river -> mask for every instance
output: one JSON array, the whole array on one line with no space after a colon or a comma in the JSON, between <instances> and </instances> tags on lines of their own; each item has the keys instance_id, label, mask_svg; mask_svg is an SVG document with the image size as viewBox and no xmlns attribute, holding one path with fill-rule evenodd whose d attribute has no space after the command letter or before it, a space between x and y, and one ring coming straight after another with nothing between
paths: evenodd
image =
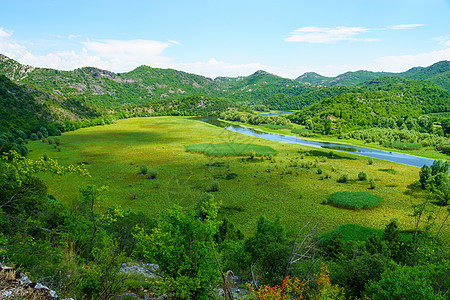
<instances>
[{"instance_id":1,"label":"river","mask_svg":"<svg viewBox=\"0 0 450 300\"><path fill-rule=\"evenodd\" d=\"M398 163L417 167L421 167L424 165L431 165L435 160L411 155L388 151L372 149L363 147L335 143L319 142L305 140L297 137L270 133L259 132L249 128L233 125L217 120L217 118L199 118L198 120L220 127L224 128L228 130L246 135L273 141L295 144L320 148L329 149L335 151L346 152L360 155L368 157L380 159Z\"/></svg>"}]
</instances>

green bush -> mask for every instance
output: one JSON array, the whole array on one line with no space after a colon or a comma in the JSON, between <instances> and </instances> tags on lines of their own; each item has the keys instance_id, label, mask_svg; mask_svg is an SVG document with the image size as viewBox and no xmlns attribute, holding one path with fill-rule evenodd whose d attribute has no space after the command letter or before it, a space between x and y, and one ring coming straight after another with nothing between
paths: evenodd
<instances>
[{"instance_id":1,"label":"green bush","mask_svg":"<svg viewBox=\"0 0 450 300\"><path fill-rule=\"evenodd\" d=\"M140 167L140 172L142 175L146 175L148 171L148 168L146 164L142 164Z\"/></svg>"},{"instance_id":2,"label":"green bush","mask_svg":"<svg viewBox=\"0 0 450 300\"><path fill-rule=\"evenodd\" d=\"M368 164L371 165L373 164L373 159L371 158L368 159Z\"/></svg>"},{"instance_id":3,"label":"green bush","mask_svg":"<svg viewBox=\"0 0 450 300\"><path fill-rule=\"evenodd\" d=\"M372 178L369 182L370 189L375 189L376 185L375 181L374 181Z\"/></svg>"},{"instance_id":4,"label":"green bush","mask_svg":"<svg viewBox=\"0 0 450 300\"><path fill-rule=\"evenodd\" d=\"M335 235L340 234L345 242L352 241L364 241L368 240L370 236L376 235L381 238L383 234L383 230L380 230L369 227L353 224L346 224L339 226L339 228L330 232L321 235L319 238L321 240L321 244L327 244Z\"/></svg>"},{"instance_id":5,"label":"green bush","mask_svg":"<svg viewBox=\"0 0 450 300\"><path fill-rule=\"evenodd\" d=\"M157 170L153 169L151 169L147 171L147 173L149 177L149 179L156 179L157 177Z\"/></svg>"},{"instance_id":6,"label":"green bush","mask_svg":"<svg viewBox=\"0 0 450 300\"><path fill-rule=\"evenodd\" d=\"M317 171L317 174L322 174L323 172L323 171L320 167Z\"/></svg>"},{"instance_id":7,"label":"green bush","mask_svg":"<svg viewBox=\"0 0 450 300\"><path fill-rule=\"evenodd\" d=\"M336 192L331 195L327 198L327 203L340 207L352 209L367 209L375 207L381 204L382 200L380 196L374 195L368 192L353 192L345 191L343 192Z\"/></svg>"},{"instance_id":8,"label":"green bush","mask_svg":"<svg viewBox=\"0 0 450 300\"><path fill-rule=\"evenodd\" d=\"M216 181L213 181L209 190L211 192L215 192L219 191L220 187L220 185L219 181L215 180Z\"/></svg>"},{"instance_id":9,"label":"green bush","mask_svg":"<svg viewBox=\"0 0 450 300\"><path fill-rule=\"evenodd\" d=\"M39 140L38 139L38 138L37 134L33 133L30 135L30 139L33 141Z\"/></svg>"},{"instance_id":10,"label":"green bush","mask_svg":"<svg viewBox=\"0 0 450 300\"><path fill-rule=\"evenodd\" d=\"M367 180L367 175L364 171L360 171L362 172L359 172L358 176L358 180L363 181Z\"/></svg>"},{"instance_id":11,"label":"green bush","mask_svg":"<svg viewBox=\"0 0 450 300\"><path fill-rule=\"evenodd\" d=\"M345 183L348 182L349 178L348 179L348 174L342 174L337 180L337 182L341 183Z\"/></svg>"}]
</instances>

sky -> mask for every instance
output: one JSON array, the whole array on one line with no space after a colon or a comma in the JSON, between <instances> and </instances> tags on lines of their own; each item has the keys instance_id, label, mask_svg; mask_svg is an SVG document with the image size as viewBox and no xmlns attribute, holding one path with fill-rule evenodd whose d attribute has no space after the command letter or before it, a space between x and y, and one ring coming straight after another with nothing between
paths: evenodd
<instances>
[{"instance_id":1,"label":"sky","mask_svg":"<svg viewBox=\"0 0 450 300\"><path fill-rule=\"evenodd\" d=\"M401 72L417 66L427 66L442 60L450 60L450 0L380 0L376 1L358 0L243 0L209 1L193 0L77 0L0 0L0 53L28 65L64 70L71 70L85 66L92 66L120 73L130 71L141 65L162 68L171 68L214 78L218 76L247 76L260 69L287 78L295 78L306 72L314 72L327 76L334 76L349 71L359 70Z\"/></svg>"}]
</instances>

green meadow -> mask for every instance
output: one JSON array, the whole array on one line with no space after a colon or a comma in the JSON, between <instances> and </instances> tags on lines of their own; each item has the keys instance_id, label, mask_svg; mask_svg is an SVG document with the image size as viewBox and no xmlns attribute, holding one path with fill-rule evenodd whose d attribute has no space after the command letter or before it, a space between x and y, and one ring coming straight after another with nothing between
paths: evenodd
<instances>
[{"instance_id":1,"label":"green meadow","mask_svg":"<svg viewBox=\"0 0 450 300\"><path fill-rule=\"evenodd\" d=\"M78 187L87 184L109 187L104 202L99 204L101 209L115 204L136 212L140 211L153 215L175 204L192 209L214 181L219 181L220 189L213 193L216 199L222 201L220 216L226 216L247 235L254 231L257 219L261 214L271 219L280 214L283 225L290 231L298 230L309 218L319 222L320 232L325 233L336 229L345 224L352 224L381 229L395 217L403 230L414 228L411 205L422 201L425 195L412 184L418 180L419 168L402 165L374 159L373 165L369 165L366 157L341 153L330 156L329 152L297 145L268 141L239 134L185 117L155 117L120 120L115 124L81 129L63 134L60 138L60 152L47 142L36 141L28 143L30 159L46 155L62 164L84 164L92 177L69 175L61 177L41 175L49 187L49 193L65 203L70 203L78 193ZM350 210L323 204L332 193L345 191L352 192L368 192L382 199L382 204L369 210ZM199 144L204 144L199 148L220 144L238 148L244 145L257 145L257 149L273 149L272 155L258 155L249 160L248 154L217 156L185 151ZM144 164L158 173L154 180L145 175L140 174L140 167ZM368 182L356 180L360 171L366 172L368 179L376 181L376 189L370 189ZM337 179L343 174L348 174L349 182L338 184ZM450 236L448 225L441 236ZM443 221L443 215L436 222Z\"/></svg>"}]
</instances>

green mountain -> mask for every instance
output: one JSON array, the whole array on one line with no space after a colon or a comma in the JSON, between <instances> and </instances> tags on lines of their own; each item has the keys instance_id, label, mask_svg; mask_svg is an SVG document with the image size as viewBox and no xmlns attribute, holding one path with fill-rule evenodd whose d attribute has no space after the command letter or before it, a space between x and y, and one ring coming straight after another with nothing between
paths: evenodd
<instances>
[{"instance_id":1,"label":"green mountain","mask_svg":"<svg viewBox=\"0 0 450 300\"><path fill-rule=\"evenodd\" d=\"M331 119L334 123L336 127L341 127L343 131L370 127L377 123L379 119L390 117L399 118L418 117L424 114L450 111L450 92L440 88L436 84L425 81L392 77L381 77L368 81L359 88L338 90L334 87L321 90L321 92L328 91L335 89L336 94L323 99L290 116L291 120L296 123L305 124L311 121L322 126L326 119Z\"/></svg>"},{"instance_id":2,"label":"green mountain","mask_svg":"<svg viewBox=\"0 0 450 300\"><path fill-rule=\"evenodd\" d=\"M346 85L359 85L369 80L379 77L387 76L392 77L399 77L411 79L427 80L435 83L445 89L450 90L450 61L440 61L428 67L416 67L401 73L378 72L364 71L349 72L333 77L327 77L311 72L306 73L296 78L297 81L307 84L327 86Z\"/></svg>"},{"instance_id":3,"label":"green mountain","mask_svg":"<svg viewBox=\"0 0 450 300\"><path fill-rule=\"evenodd\" d=\"M163 69L141 66L129 72L116 73L91 67L80 68L72 71L62 71L23 65L0 54L0 74L4 75L1 80L0 90L2 97L3 118L0 123L2 130L12 128L16 121L21 127L36 120L43 122L58 122L62 130L72 129L107 122L106 117L111 114L121 117L157 115L216 115L227 110L246 107L253 109L303 110L292 116L293 120L302 123L309 119L322 120L327 116L340 119L349 129L372 124L376 118L388 116L417 116L424 113L449 111L449 93L438 86L449 86L450 63L446 61L440 62L426 68L414 68L406 72L398 74L366 71L348 72L334 78L329 78L313 73L305 73L300 79L309 84L303 84L298 81L284 78L260 70L249 76L235 77L219 77L214 79L171 69ZM395 75L390 77L379 77L387 74ZM319 85L332 85L323 88Z\"/></svg>"}]
</instances>

